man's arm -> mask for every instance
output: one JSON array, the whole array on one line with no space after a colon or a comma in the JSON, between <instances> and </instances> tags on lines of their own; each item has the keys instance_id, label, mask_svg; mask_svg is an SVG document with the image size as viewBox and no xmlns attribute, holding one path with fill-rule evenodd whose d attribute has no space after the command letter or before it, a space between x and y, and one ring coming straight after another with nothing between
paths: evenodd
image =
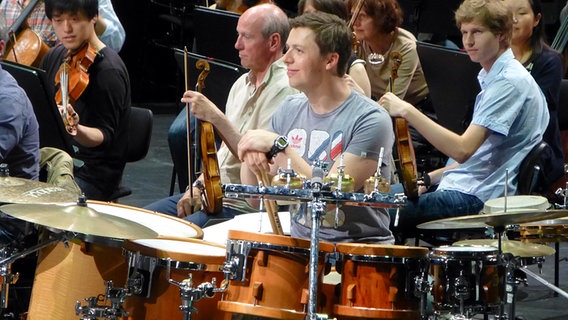
<instances>
[{"instance_id":1,"label":"man's arm","mask_svg":"<svg viewBox=\"0 0 568 320\"><path fill-rule=\"evenodd\" d=\"M461 136L441 126L430 119L413 106L391 93L387 93L380 99L379 103L388 110L391 116L396 117L403 117L435 147L449 157L460 163L467 161L491 134L491 131L484 127L476 125L470 125Z\"/></svg>"}]
</instances>

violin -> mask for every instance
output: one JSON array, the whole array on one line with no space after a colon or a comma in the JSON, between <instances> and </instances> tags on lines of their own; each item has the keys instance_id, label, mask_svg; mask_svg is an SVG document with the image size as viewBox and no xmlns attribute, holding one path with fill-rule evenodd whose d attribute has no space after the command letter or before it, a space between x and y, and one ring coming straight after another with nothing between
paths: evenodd
<instances>
[{"instance_id":1,"label":"violin","mask_svg":"<svg viewBox=\"0 0 568 320\"><path fill-rule=\"evenodd\" d=\"M62 106L62 116L63 122L68 133L72 135L77 135L76 127L78 123L78 116L75 114L68 114L67 109L68 104L72 105L77 101L89 84L89 76L88 69L94 62L98 52L94 47L87 43L80 49L73 53L69 51L66 56L64 61L60 66L55 78L56 87L58 88L55 97L56 103Z\"/></svg>"},{"instance_id":2,"label":"violin","mask_svg":"<svg viewBox=\"0 0 568 320\"><path fill-rule=\"evenodd\" d=\"M39 0L31 0L11 26L8 31L9 39L6 47L4 60L10 61L29 66L38 67L43 57L50 48L41 39L28 25L26 21L28 17L39 2Z\"/></svg>"},{"instance_id":3,"label":"violin","mask_svg":"<svg viewBox=\"0 0 568 320\"><path fill-rule=\"evenodd\" d=\"M215 134L212 123L204 121L196 121L197 125L196 131L199 135L202 164L202 173L204 178L203 185L200 187L201 191L201 200L204 211L208 214L215 214L220 212L222 208L222 200L223 196L220 178L220 173L216 151ZM197 79L197 91L200 92L204 86L204 81L210 70L209 63L205 60L201 59L196 62L196 69L202 70Z\"/></svg>"},{"instance_id":4,"label":"violin","mask_svg":"<svg viewBox=\"0 0 568 320\"><path fill-rule=\"evenodd\" d=\"M396 166L402 180L402 184L406 195L408 199L413 201L418 198L417 169L416 160L412 140L407 122L404 118L396 117L395 120L395 134L396 138L398 159L395 159ZM391 70L390 88L391 92L393 91L394 81L398 76L398 69L402 61L402 57L400 52L392 52L390 57L393 62Z\"/></svg>"},{"instance_id":5,"label":"violin","mask_svg":"<svg viewBox=\"0 0 568 320\"><path fill-rule=\"evenodd\" d=\"M362 8L364 0L357 0L357 2L354 8L353 13L350 20L347 26L351 29L359 14ZM355 55L359 55L358 54L361 48L361 44L357 37L355 32L352 32L352 50Z\"/></svg>"}]
</instances>

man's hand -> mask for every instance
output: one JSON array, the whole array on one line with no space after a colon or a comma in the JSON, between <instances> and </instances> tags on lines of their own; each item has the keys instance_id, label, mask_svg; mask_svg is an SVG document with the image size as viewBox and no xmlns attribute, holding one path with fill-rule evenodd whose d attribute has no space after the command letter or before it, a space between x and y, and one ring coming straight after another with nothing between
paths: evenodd
<instances>
[{"instance_id":1,"label":"man's hand","mask_svg":"<svg viewBox=\"0 0 568 320\"><path fill-rule=\"evenodd\" d=\"M79 124L79 120L80 120L79 116L75 111L73 107L69 104L68 103L66 111L63 106L59 105L58 106L59 111L61 116L67 132L71 135L73 136L77 135L77 125Z\"/></svg>"},{"instance_id":2,"label":"man's hand","mask_svg":"<svg viewBox=\"0 0 568 320\"><path fill-rule=\"evenodd\" d=\"M270 172L270 164L274 163L274 159L267 159L266 153L268 153L274 144L275 139L279 136L276 133L264 130L248 130L241 139L238 145L238 149L239 159L246 164L255 175L260 175L264 172Z\"/></svg>"},{"instance_id":3,"label":"man's hand","mask_svg":"<svg viewBox=\"0 0 568 320\"><path fill-rule=\"evenodd\" d=\"M184 94L181 101L185 103L191 103L190 110L193 115L199 120L214 123L217 116L221 112L214 103L202 94L196 91L187 90Z\"/></svg>"},{"instance_id":4,"label":"man's hand","mask_svg":"<svg viewBox=\"0 0 568 320\"><path fill-rule=\"evenodd\" d=\"M183 218L201 209L201 205L200 196L201 192L197 187L192 187L193 197L192 196L190 190L187 190L177 204L177 215L179 218Z\"/></svg>"},{"instance_id":5,"label":"man's hand","mask_svg":"<svg viewBox=\"0 0 568 320\"><path fill-rule=\"evenodd\" d=\"M401 117L405 118L405 114L409 108L414 108L412 105L402 100L394 94L390 92L387 92L379 99L378 103L386 109L392 117Z\"/></svg>"}]
</instances>

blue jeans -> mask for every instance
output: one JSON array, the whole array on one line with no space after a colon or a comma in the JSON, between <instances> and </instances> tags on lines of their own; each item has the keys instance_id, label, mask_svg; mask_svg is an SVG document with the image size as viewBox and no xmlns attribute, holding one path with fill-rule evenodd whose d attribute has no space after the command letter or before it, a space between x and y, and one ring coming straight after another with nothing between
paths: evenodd
<instances>
[{"instance_id":1,"label":"blue jeans","mask_svg":"<svg viewBox=\"0 0 568 320\"><path fill-rule=\"evenodd\" d=\"M186 107L181 111L177 116L169 127L168 136L168 142L172 159L176 173L177 173L178 183L180 192L184 192L189 183L187 148L188 144L187 137ZM196 119L191 114L190 118L191 136L194 137ZM192 155L196 153L192 150Z\"/></svg>"},{"instance_id":2,"label":"blue jeans","mask_svg":"<svg viewBox=\"0 0 568 320\"><path fill-rule=\"evenodd\" d=\"M397 230L403 232L413 232L417 225L426 222L446 218L461 216L478 214L483 209L484 203L475 196L469 195L456 191L441 190L433 192L422 194L419 198L417 202L407 202L405 207L401 209L398 215L398 226L394 226L396 210L389 210L391 217L391 230Z\"/></svg>"},{"instance_id":3,"label":"blue jeans","mask_svg":"<svg viewBox=\"0 0 568 320\"><path fill-rule=\"evenodd\" d=\"M231 219L238 215L243 213L243 212L230 208L223 206L221 212L217 214L213 215L209 215L202 211L198 211L189 216L188 216L183 219L191 222L202 228L207 222L213 219ZM177 203L181 198L184 194L177 194L157 201L146 206L143 208L145 209L174 216L177 216Z\"/></svg>"},{"instance_id":4,"label":"blue jeans","mask_svg":"<svg viewBox=\"0 0 568 320\"><path fill-rule=\"evenodd\" d=\"M114 190L106 191L101 189L95 185L82 179L76 176L74 178L76 183L87 198L87 199L104 201L108 201L108 199L112 194Z\"/></svg>"},{"instance_id":5,"label":"blue jeans","mask_svg":"<svg viewBox=\"0 0 568 320\"><path fill-rule=\"evenodd\" d=\"M168 136L168 142L172 159L178 179L179 192L184 192L189 183L188 162L187 145L188 147L187 134L187 128L186 113L187 107L184 108L177 116L169 127ZM195 145L192 140L191 144L192 166L193 181L197 176L196 172L200 166L196 166L195 163L200 164L201 162L201 157L200 153L196 151ZM190 136L195 138L195 131L197 123L196 118L190 113ZM218 149L221 143L220 138L216 135L216 145Z\"/></svg>"}]
</instances>

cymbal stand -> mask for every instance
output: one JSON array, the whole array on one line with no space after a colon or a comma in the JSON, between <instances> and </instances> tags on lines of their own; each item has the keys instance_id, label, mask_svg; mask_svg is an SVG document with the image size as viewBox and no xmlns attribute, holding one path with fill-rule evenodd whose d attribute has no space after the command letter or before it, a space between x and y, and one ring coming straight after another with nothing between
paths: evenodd
<instances>
[{"instance_id":1,"label":"cymbal stand","mask_svg":"<svg viewBox=\"0 0 568 320\"><path fill-rule=\"evenodd\" d=\"M75 308L76 315L81 315L81 320L96 320L100 318L112 320L117 320L129 316L129 313L122 308L122 304L127 297L131 295L128 288L121 288L113 287L113 281L105 281L106 287L106 292L104 298L100 295L96 297L89 297L84 300L87 302L87 306L82 306L80 301L77 301ZM111 302L111 306L101 305L98 304L99 301L104 301L105 298Z\"/></svg>"},{"instance_id":2,"label":"cymbal stand","mask_svg":"<svg viewBox=\"0 0 568 320\"><path fill-rule=\"evenodd\" d=\"M180 282L171 279L171 263L167 263L167 274L168 282L180 288L180 294L182 303L179 307L179 309L184 315L183 320L191 320L192 313L197 313L198 309L194 307L194 302L198 301L205 297L208 298L212 298L217 293L226 291L229 283L229 273L225 271L225 280L220 288L216 288L216 280L214 277L211 282L204 282L193 288L192 274L190 273L187 279L185 279Z\"/></svg>"},{"instance_id":3,"label":"cymbal stand","mask_svg":"<svg viewBox=\"0 0 568 320\"><path fill-rule=\"evenodd\" d=\"M11 272L11 266L14 261L20 258L22 258L43 248L60 241L66 241L72 238L68 232L63 232L54 237L20 252L16 252L16 250L10 252L11 249L8 245L0 250L0 257L4 258L0 262L0 275L2 279L0 297L0 309L6 309L8 306L9 286L16 283L19 278L19 273L13 274ZM11 253L11 257L7 255Z\"/></svg>"},{"instance_id":4,"label":"cymbal stand","mask_svg":"<svg viewBox=\"0 0 568 320\"><path fill-rule=\"evenodd\" d=\"M421 274L417 275L414 280L414 293L415 297L420 298L420 304L419 311L421 316L419 317L423 320L428 320L427 309L427 298L432 286L428 280L429 272L429 259L421 259L420 262Z\"/></svg>"}]
</instances>

